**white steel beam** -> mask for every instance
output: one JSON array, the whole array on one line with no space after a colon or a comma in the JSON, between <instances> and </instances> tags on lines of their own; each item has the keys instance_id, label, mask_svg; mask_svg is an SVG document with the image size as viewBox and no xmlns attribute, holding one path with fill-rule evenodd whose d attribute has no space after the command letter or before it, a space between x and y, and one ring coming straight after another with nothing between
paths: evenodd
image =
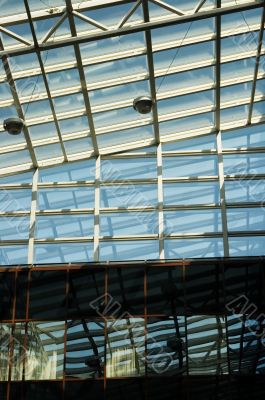
<instances>
[{"instance_id":1,"label":"white steel beam","mask_svg":"<svg viewBox=\"0 0 265 400\"><path fill-rule=\"evenodd\" d=\"M39 171L40 170L36 169L33 174L32 187L31 207L30 214L29 236L28 247L28 264L32 265L34 262L34 242L36 227L36 213L37 207L38 185L38 181Z\"/></svg>"},{"instance_id":2,"label":"white steel beam","mask_svg":"<svg viewBox=\"0 0 265 400\"><path fill-rule=\"evenodd\" d=\"M96 160L95 175L95 195L94 216L94 258L93 256L94 261L99 261L99 247L100 225L100 190L101 168L101 160L99 155Z\"/></svg>"},{"instance_id":3,"label":"white steel beam","mask_svg":"<svg viewBox=\"0 0 265 400\"><path fill-rule=\"evenodd\" d=\"M164 230L165 230L164 223L164 206L163 185L163 169L162 150L162 146L160 142L157 147L157 179L158 201L158 227L159 249L159 255L160 259L165 259L164 242L165 233Z\"/></svg>"},{"instance_id":4,"label":"white steel beam","mask_svg":"<svg viewBox=\"0 0 265 400\"><path fill-rule=\"evenodd\" d=\"M253 109L255 98L257 81L259 70L261 54L263 43L264 30L265 18L265 6L264 4L261 20L260 30L258 39L257 52L254 72L252 89L251 93L250 102L248 113L247 124L251 124Z\"/></svg>"}]
</instances>

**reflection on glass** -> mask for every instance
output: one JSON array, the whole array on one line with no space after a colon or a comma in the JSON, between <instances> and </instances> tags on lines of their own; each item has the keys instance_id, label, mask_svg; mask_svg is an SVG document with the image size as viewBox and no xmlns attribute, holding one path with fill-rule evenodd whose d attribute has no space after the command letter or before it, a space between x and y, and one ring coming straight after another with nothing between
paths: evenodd
<instances>
[{"instance_id":1,"label":"reflection on glass","mask_svg":"<svg viewBox=\"0 0 265 400\"><path fill-rule=\"evenodd\" d=\"M189 373L194 375L201 374L222 374L227 373L227 348L224 317L195 316L197 317L187 317L187 334L189 358Z\"/></svg>"},{"instance_id":2,"label":"reflection on glass","mask_svg":"<svg viewBox=\"0 0 265 400\"><path fill-rule=\"evenodd\" d=\"M143 375L145 370L144 357L145 340L144 331L144 318L128 318L126 319L115 320L107 322L107 343L106 366L106 374L108 378L128 376L138 376Z\"/></svg>"},{"instance_id":3,"label":"reflection on glass","mask_svg":"<svg viewBox=\"0 0 265 400\"><path fill-rule=\"evenodd\" d=\"M105 351L104 330L104 321L102 320L89 322L84 320L72 321L67 321L66 364L66 376L83 379L99 377L103 376L104 355Z\"/></svg>"},{"instance_id":4,"label":"reflection on glass","mask_svg":"<svg viewBox=\"0 0 265 400\"><path fill-rule=\"evenodd\" d=\"M12 381L29 380L36 380L55 379L62 378L64 349L64 323L59 322L53 323L49 322L45 323L40 323L32 322L27 324L18 322L12 330L10 324L0 324L0 331L1 350L0 355L0 380L4 381L8 380L9 374Z\"/></svg>"},{"instance_id":5,"label":"reflection on glass","mask_svg":"<svg viewBox=\"0 0 265 400\"><path fill-rule=\"evenodd\" d=\"M147 373L150 375L162 374L167 375L182 373L186 371L185 338L185 317L176 317L165 320L150 318L147 325L148 334L147 335Z\"/></svg>"}]
</instances>

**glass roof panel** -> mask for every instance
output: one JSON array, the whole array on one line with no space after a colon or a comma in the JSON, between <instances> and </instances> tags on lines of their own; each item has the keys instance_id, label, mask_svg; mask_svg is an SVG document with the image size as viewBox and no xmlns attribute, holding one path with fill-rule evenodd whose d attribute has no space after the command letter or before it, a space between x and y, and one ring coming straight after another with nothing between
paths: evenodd
<instances>
[{"instance_id":1,"label":"glass roof panel","mask_svg":"<svg viewBox=\"0 0 265 400\"><path fill-rule=\"evenodd\" d=\"M177 141L216 132L221 128L226 130L264 121L264 46L260 49L259 40L264 41L262 17L264 4L261 0L254 1L221 1L221 8L217 10L215 1L182 0L177 2L170 0L153 2L148 0L148 6L144 12L143 4L129 1L96 2L79 2L28 0L30 13L23 2L16 0L9 4L4 1L0 22L1 29L0 114L2 121L7 117L18 116L26 121L25 137L4 139L0 155L8 167L19 165L19 170L27 170L30 165L36 167L125 151L160 143ZM142 115L132 109L133 98L149 94L157 103L150 114ZM23 154L31 157L23 157L18 161L16 154ZM1 127L1 135L8 135ZM217 20L222 24L219 30Z\"/></svg>"}]
</instances>

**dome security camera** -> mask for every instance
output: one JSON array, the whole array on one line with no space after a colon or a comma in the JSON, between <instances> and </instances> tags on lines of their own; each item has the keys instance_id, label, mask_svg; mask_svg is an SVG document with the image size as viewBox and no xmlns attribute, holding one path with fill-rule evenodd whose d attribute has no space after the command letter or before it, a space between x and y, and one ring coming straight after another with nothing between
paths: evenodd
<instances>
[{"instance_id":1,"label":"dome security camera","mask_svg":"<svg viewBox=\"0 0 265 400\"><path fill-rule=\"evenodd\" d=\"M19 118L9 118L5 120L4 121L3 126L4 128L9 134L16 135L20 134L25 124L23 120Z\"/></svg>"},{"instance_id":2,"label":"dome security camera","mask_svg":"<svg viewBox=\"0 0 265 400\"><path fill-rule=\"evenodd\" d=\"M133 108L141 114L145 114L150 113L152 108L153 102L151 97L149 96L139 96L141 97L137 97L133 102Z\"/></svg>"}]
</instances>

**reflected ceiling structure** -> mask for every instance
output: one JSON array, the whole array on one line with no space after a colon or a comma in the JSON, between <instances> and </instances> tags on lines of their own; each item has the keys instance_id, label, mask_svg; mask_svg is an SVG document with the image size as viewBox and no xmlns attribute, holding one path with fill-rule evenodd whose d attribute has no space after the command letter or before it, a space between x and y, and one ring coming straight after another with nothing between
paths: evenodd
<instances>
[{"instance_id":1,"label":"reflected ceiling structure","mask_svg":"<svg viewBox=\"0 0 265 400\"><path fill-rule=\"evenodd\" d=\"M264 122L264 17L264 1L193 0L183 1L140 0L136 1L110 0L73 1L69 0L48 1L27 0L16 2L5 2L1 9L0 26L0 52L2 63L0 70L0 120L14 116L24 119L27 125L22 136L11 137L1 127L0 174L12 173L102 155L106 155L147 146L229 130ZM136 96L150 94L154 101L152 114L140 115L133 110L132 103Z\"/></svg>"}]
</instances>

